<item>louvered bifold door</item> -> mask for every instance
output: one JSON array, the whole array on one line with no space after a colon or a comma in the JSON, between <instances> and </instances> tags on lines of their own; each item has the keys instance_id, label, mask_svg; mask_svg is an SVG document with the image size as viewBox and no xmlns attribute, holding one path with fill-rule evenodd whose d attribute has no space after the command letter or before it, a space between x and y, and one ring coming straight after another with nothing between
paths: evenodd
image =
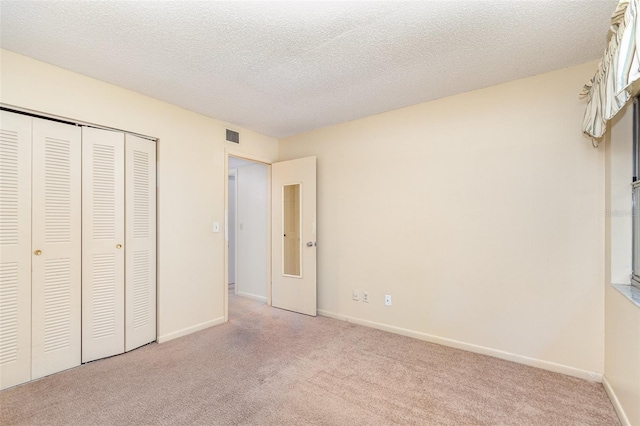
<instances>
[{"instance_id":1,"label":"louvered bifold door","mask_svg":"<svg viewBox=\"0 0 640 426\"><path fill-rule=\"evenodd\" d=\"M0 389L4 389L30 380L31 376L31 182L31 136L32 118L3 111L0 114Z\"/></svg>"},{"instance_id":2,"label":"louvered bifold door","mask_svg":"<svg viewBox=\"0 0 640 426\"><path fill-rule=\"evenodd\" d=\"M125 276L125 350L128 351L156 340L156 161L156 146L155 142L127 134L125 145L125 218L126 225L125 260L126 269Z\"/></svg>"},{"instance_id":3,"label":"louvered bifold door","mask_svg":"<svg viewBox=\"0 0 640 426\"><path fill-rule=\"evenodd\" d=\"M82 131L82 194L83 198L82 223L82 362L87 362L124 352L124 252L124 133L84 127Z\"/></svg>"},{"instance_id":4,"label":"louvered bifold door","mask_svg":"<svg viewBox=\"0 0 640 426\"><path fill-rule=\"evenodd\" d=\"M49 374L79 365L81 361L81 131L79 127L41 119L33 118L32 172L32 367L32 380Z\"/></svg>"}]
</instances>

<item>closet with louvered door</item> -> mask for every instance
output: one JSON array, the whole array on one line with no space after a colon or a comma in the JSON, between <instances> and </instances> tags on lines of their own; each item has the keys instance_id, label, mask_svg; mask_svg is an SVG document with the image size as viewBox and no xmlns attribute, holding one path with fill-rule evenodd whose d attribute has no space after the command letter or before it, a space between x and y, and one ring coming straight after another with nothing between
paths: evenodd
<instances>
[{"instance_id":1,"label":"closet with louvered door","mask_svg":"<svg viewBox=\"0 0 640 426\"><path fill-rule=\"evenodd\" d=\"M80 291L82 246L80 221L82 211L81 176L81 133L79 127L48 120L33 118L32 148L31 215L32 248L33 252L31 267L31 380L80 365Z\"/></svg>"},{"instance_id":2,"label":"closet with louvered door","mask_svg":"<svg viewBox=\"0 0 640 426\"><path fill-rule=\"evenodd\" d=\"M31 380L31 146L32 118L0 111L0 390Z\"/></svg>"},{"instance_id":3,"label":"closet with louvered door","mask_svg":"<svg viewBox=\"0 0 640 426\"><path fill-rule=\"evenodd\" d=\"M125 305L126 309L125 350L129 351L156 340L156 170L156 146L154 142L126 133L125 153L126 233L126 266Z\"/></svg>"},{"instance_id":4,"label":"closet with louvered door","mask_svg":"<svg viewBox=\"0 0 640 426\"><path fill-rule=\"evenodd\" d=\"M79 365L81 356L80 324L81 304L81 136L80 127L2 111L0 115L0 370L0 388L5 388Z\"/></svg>"},{"instance_id":5,"label":"closet with louvered door","mask_svg":"<svg viewBox=\"0 0 640 426\"><path fill-rule=\"evenodd\" d=\"M32 117L32 224L31 317L31 380L79 365L81 361L81 341L80 332L81 310L81 132L80 127Z\"/></svg>"},{"instance_id":6,"label":"closet with louvered door","mask_svg":"<svg viewBox=\"0 0 640 426\"><path fill-rule=\"evenodd\" d=\"M82 297L82 362L87 362L124 352L125 333L124 316L125 259L124 239L125 233L124 200L124 133L85 127L82 129L83 145L83 185L82 238L83 242Z\"/></svg>"},{"instance_id":7,"label":"closet with louvered door","mask_svg":"<svg viewBox=\"0 0 640 426\"><path fill-rule=\"evenodd\" d=\"M156 142L121 132L78 126L0 110L0 390L98 359L125 352L156 340Z\"/></svg>"},{"instance_id":8,"label":"closet with louvered door","mask_svg":"<svg viewBox=\"0 0 640 426\"><path fill-rule=\"evenodd\" d=\"M155 142L132 135L93 128L83 128L83 270L82 361L86 362L129 351L156 340L156 200L155 185L156 167Z\"/></svg>"}]
</instances>

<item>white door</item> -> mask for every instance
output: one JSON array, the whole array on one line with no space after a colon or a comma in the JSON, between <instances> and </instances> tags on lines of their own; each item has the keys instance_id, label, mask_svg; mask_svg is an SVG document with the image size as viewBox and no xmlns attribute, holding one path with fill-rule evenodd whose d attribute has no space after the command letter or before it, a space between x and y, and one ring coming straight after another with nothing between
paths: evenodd
<instances>
[{"instance_id":1,"label":"white door","mask_svg":"<svg viewBox=\"0 0 640 426\"><path fill-rule=\"evenodd\" d=\"M32 117L1 111L0 116L0 389L4 389L30 380L31 376L31 163Z\"/></svg>"},{"instance_id":2,"label":"white door","mask_svg":"<svg viewBox=\"0 0 640 426\"><path fill-rule=\"evenodd\" d=\"M125 335L124 312L124 210L124 133L85 127L82 130L82 194L83 198L82 221L82 363L124 352Z\"/></svg>"},{"instance_id":3,"label":"white door","mask_svg":"<svg viewBox=\"0 0 640 426\"><path fill-rule=\"evenodd\" d=\"M79 127L41 119L33 118L32 149L32 251L32 379L36 379L80 364L81 358L81 131Z\"/></svg>"},{"instance_id":4,"label":"white door","mask_svg":"<svg viewBox=\"0 0 640 426\"><path fill-rule=\"evenodd\" d=\"M125 143L125 207L126 239L124 247L126 268L125 275L125 350L129 351L156 340L156 143L127 133Z\"/></svg>"},{"instance_id":5,"label":"white door","mask_svg":"<svg viewBox=\"0 0 640 426\"><path fill-rule=\"evenodd\" d=\"M316 157L306 157L272 164L272 306L314 316L316 315Z\"/></svg>"}]
</instances>

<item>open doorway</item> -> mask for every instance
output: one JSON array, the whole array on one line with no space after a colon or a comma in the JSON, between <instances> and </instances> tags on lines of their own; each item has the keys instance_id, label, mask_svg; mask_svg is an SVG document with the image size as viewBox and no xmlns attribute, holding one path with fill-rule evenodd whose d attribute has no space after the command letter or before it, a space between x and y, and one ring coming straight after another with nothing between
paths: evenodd
<instances>
[{"instance_id":1,"label":"open doorway","mask_svg":"<svg viewBox=\"0 0 640 426\"><path fill-rule=\"evenodd\" d=\"M228 160L228 261L227 288L229 301L236 297L245 297L267 303L268 297L269 253L269 212L270 206L269 165L229 155ZM233 317L233 303L229 303L229 316Z\"/></svg>"}]
</instances>

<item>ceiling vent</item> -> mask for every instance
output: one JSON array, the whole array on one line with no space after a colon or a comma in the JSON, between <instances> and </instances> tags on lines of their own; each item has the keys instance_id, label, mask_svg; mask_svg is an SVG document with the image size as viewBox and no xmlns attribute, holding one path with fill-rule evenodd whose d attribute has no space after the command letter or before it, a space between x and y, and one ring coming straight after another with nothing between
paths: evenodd
<instances>
[{"instance_id":1,"label":"ceiling vent","mask_svg":"<svg viewBox=\"0 0 640 426\"><path fill-rule=\"evenodd\" d=\"M226 130L226 140L234 143L239 144L239 134L238 132L227 129Z\"/></svg>"}]
</instances>

